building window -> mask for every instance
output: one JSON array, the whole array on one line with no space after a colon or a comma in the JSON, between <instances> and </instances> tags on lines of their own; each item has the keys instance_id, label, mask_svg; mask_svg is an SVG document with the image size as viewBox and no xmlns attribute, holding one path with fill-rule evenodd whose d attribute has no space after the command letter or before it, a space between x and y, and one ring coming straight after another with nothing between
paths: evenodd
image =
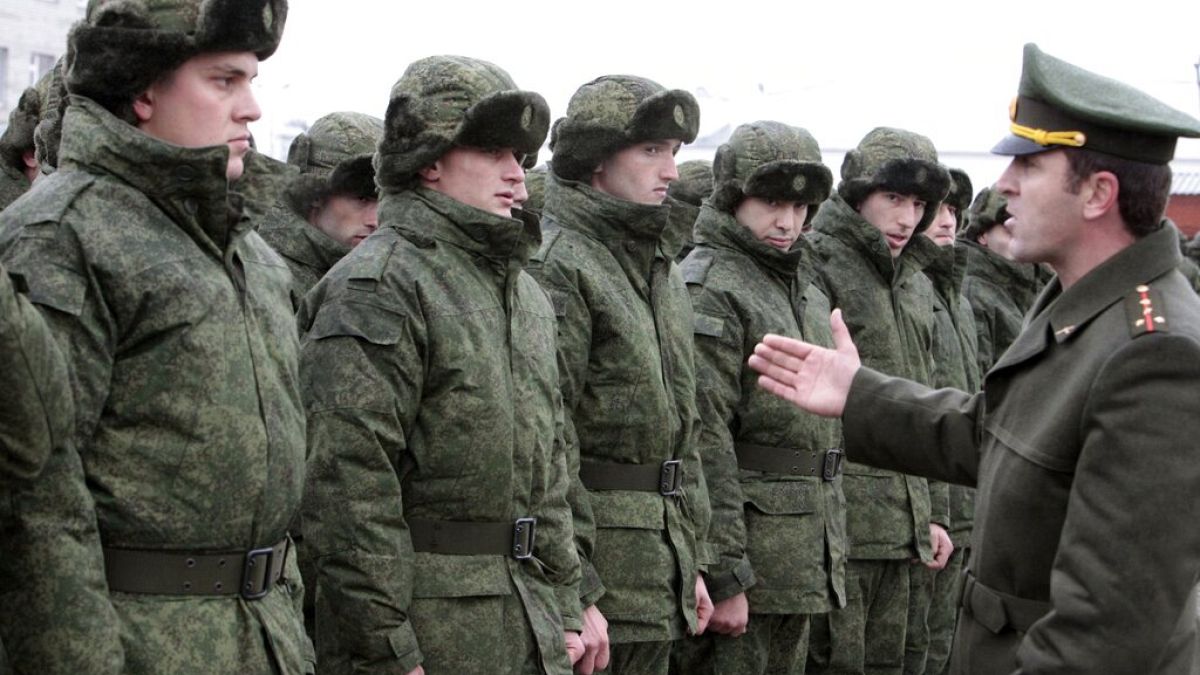
<instances>
[{"instance_id":1,"label":"building window","mask_svg":"<svg viewBox=\"0 0 1200 675\"><path fill-rule=\"evenodd\" d=\"M47 73L54 67L56 60L55 56L36 52L31 55L29 86L33 86Z\"/></svg>"}]
</instances>

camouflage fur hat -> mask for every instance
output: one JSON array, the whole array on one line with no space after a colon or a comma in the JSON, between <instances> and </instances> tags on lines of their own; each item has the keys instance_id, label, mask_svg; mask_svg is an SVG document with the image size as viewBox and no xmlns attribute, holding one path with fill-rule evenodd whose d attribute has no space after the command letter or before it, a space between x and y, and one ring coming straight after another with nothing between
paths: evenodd
<instances>
[{"instance_id":1,"label":"camouflage fur hat","mask_svg":"<svg viewBox=\"0 0 1200 675\"><path fill-rule=\"evenodd\" d=\"M709 201L713 207L731 214L746 197L754 197L818 205L829 196L832 186L832 173L822 162L821 152L815 139L806 130L773 121L758 121L737 127L728 141L718 148L714 162L714 191ZM810 207L806 223L810 221L818 209Z\"/></svg>"},{"instance_id":2,"label":"camouflage fur hat","mask_svg":"<svg viewBox=\"0 0 1200 675\"><path fill-rule=\"evenodd\" d=\"M944 202L955 209L956 225L956 231L962 229L966 220L966 215L974 193L970 178L963 170L949 167L948 171L951 179L950 188Z\"/></svg>"},{"instance_id":3,"label":"camouflage fur hat","mask_svg":"<svg viewBox=\"0 0 1200 675\"><path fill-rule=\"evenodd\" d=\"M308 131L297 136L289 148L287 163L299 169L300 174L288 187L288 197L297 212L305 213L318 201L331 195L344 194L368 198L377 197L373 156L383 135L383 121L370 115L354 112L335 112L319 118Z\"/></svg>"},{"instance_id":4,"label":"camouflage fur hat","mask_svg":"<svg viewBox=\"0 0 1200 675\"><path fill-rule=\"evenodd\" d=\"M961 230L959 237L973 241L993 228L1008 219L1009 215L1006 209L1007 200L995 187L989 187L981 190L967 210L966 217L966 226Z\"/></svg>"},{"instance_id":5,"label":"camouflage fur hat","mask_svg":"<svg viewBox=\"0 0 1200 675\"><path fill-rule=\"evenodd\" d=\"M939 164L936 150L930 140L925 136L901 129L879 127L868 133L855 148L846 153L841 170L841 181L837 188L839 195L856 210L863 200L873 192L882 189L906 195L914 195L931 205L942 201L948 193L951 181L947 170ZM928 208L916 229L921 232L929 225L936 214L936 209Z\"/></svg>"},{"instance_id":6,"label":"camouflage fur hat","mask_svg":"<svg viewBox=\"0 0 1200 675\"><path fill-rule=\"evenodd\" d=\"M16 107L10 113L7 127L0 137L0 159L9 165L20 169L24 167L23 155L25 151L34 149L34 133L38 122L41 103L40 95L36 88L30 87L23 92Z\"/></svg>"},{"instance_id":7,"label":"camouflage fur hat","mask_svg":"<svg viewBox=\"0 0 1200 675\"><path fill-rule=\"evenodd\" d=\"M44 78L45 82L38 85L41 97L38 123L34 132L35 153L42 174L50 174L56 170L58 162L58 149L61 141L63 116L69 100L63 76L65 57L60 59Z\"/></svg>"},{"instance_id":8,"label":"camouflage fur hat","mask_svg":"<svg viewBox=\"0 0 1200 675\"><path fill-rule=\"evenodd\" d=\"M71 93L91 98L118 116L132 122L131 102L162 76L176 69L190 58L201 53L228 51L252 51L263 61L275 52L282 35L287 13L287 0L90 0L84 19L73 27L68 38L68 60L66 70L66 86Z\"/></svg>"},{"instance_id":9,"label":"camouflage fur hat","mask_svg":"<svg viewBox=\"0 0 1200 675\"><path fill-rule=\"evenodd\" d=\"M521 153L532 154L539 150L549 128L549 107L542 96L534 92L520 90L505 70L489 62L462 56L433 56L413 62L392 88L384 125L384 134L375 159L377 182L383 191L402 191L416 186L418 172L440 158L454 146L513 148Z\"/></svg>"},{"instance_id":10,"label":"camouflage fur hat","mask_svg":"<svg viewBox=\"0 0 1200 675\"><path fill-rule=\"evenodd\" d=\"M667 90L661 85L645 78L626 75L611 75L598 78L580 87L570 99L566 116L556 121L551 132L550 148L553 154L551 169L558 177L568 180L585 180L608 157L623 148L642 141L677 138L686 143L694 141L698 133L700 114L698 103L690 93L682 90Z\"/></svg>"},{"instance_id":11,"label":"camouflage fur hat","mask_svg":"<svg viewBox=\"0 0 1200 675\"><path fill-rule=\"evenodd\" d=\"M694 206L698 208L713 192L713 177L712 162L707 160L690 160L677 164L678 179L670 183L668 190L668 196L680 202Z\"/></svg>"}]
</instances>

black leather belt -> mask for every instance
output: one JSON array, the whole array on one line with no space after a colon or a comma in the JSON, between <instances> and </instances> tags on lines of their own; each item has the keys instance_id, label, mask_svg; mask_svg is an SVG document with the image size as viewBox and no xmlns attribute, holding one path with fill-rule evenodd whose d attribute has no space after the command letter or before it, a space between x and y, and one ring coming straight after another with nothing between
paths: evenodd
<instances>
[{"instance_id":1,"label":"black leather belt","mask_svg":"<svg viewBox=\"0 0 1200 675\"><path fill-rule=\"evenodd\" d=\"M182 552L178 551L112 548L103 548L107 581L110 591L138 594L213 596L240 596L248 601L265 597L281 578L289 551L289 541L285 538L273 546L242 552Z\"/></svg>"},{"instance_id":2,"label":"black leather belt","mask_svg":"<svg viewBox=\"0 0 1200 675\"><path fill-rule=\"evenodd\" d=\"M841 474L844 456L843 450L836 448L825 450L811 450L763 446L746 443L735 443L735 451L739 468L769 473L819 477L826 481L831 481Z\"/></svg>"},{"instance_id":3,"label":"black leather belt","mask_svg":"<svg viewBox=\"0 0 1200 675\"><path fill-rule=\"evenodd\" d=\"M666 496L675 496L679 494L682 485L683 473L681 460L668 460L659 465L647 465L586 461L581 462L579 472L581 482L588 490L623 490L653 492Z\"/></svg>"},{"instance_id":4,"label":"black leather belt","mask_svg":"<svg viewBox=\"0 0 1200 675\"><path fill-rule=\"evenodd\" d=\"M962 597L962 607L979 623L994 633L999 635L1006 627L1024 633L1051 610L1050 602L1025 599L995 590L977 581L973 574L967 572Z\"/></svg>"},{"instance_id":5,"label":"black leather belt","mask_svg":"<svg viewBox=\"0 0 1200 675\"><path fill-rule=\"evenodd\" d=\"M411 541L415 551L452 555L505 555L520 560L532 558L536 535L536 518L526 517L510 522L489 522L445 521L415 518L407 519Z\"/></svg>"}]
</instances>

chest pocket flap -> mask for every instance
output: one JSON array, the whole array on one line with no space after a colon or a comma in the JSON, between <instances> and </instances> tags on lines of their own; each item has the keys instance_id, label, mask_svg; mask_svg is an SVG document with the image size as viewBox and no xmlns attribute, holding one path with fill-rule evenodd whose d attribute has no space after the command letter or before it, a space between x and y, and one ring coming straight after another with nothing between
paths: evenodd
<instances>
[{"instance_id":1,"label":"chest pocket flap","mask_svg":"<svg viewBox=\"0 0 1200 675\"><path fill-rule=\"evenodd\" d=\"M307 337L313 340L342 336L353 337L381 346L393 345L398 342L404 327L405 316L376 304L352 301L343 301L325 305L319 310Z\"/></svg>"}]
</instances>

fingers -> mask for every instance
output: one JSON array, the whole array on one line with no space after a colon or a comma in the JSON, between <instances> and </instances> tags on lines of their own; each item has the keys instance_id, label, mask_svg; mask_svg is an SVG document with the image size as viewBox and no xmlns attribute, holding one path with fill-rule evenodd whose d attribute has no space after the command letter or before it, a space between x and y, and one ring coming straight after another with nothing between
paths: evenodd
<instances>
[{"instance_id":1,"label":"fingers","mask_svg":"<svg viewBox=\"0 0 1200 675\"><path fill-rule=\"evenodd\" d=\"M802 362L812 351L820 347L803 341L774 334L765 334L759 346L765 345L775 352L777 352L787 357L791 357L797 359L796 363Z\"/></svg>"}]
</instances>

